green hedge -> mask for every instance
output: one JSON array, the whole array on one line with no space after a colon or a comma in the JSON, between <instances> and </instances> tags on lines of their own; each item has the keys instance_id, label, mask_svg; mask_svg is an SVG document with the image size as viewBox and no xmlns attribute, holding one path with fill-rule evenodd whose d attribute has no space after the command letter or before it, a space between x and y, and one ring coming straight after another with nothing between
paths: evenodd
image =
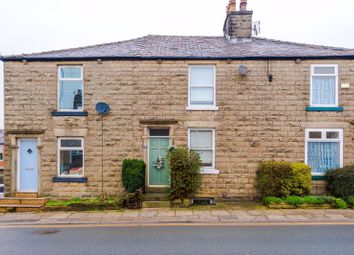
<instances>
[{"instance_id":1,"label":"green hedge","mask_svg":"<svg viewBox=\"0 0 354 255\"><path fill-rule=\"evenodd\" d=\"M310 193L311 189L311 171L310 167L305 164L301 163L278 162L274 161L265 161L261 163L257 172L257 186L260 193L263 196L286 197L292 195L296 195L300 196L305 195Z\"/></svg>"},{"instance_id":2,"label":"green hedge","mask_svg":"<svg viewBox=\"0 0 354 255\"><path fill-rule=\"evenodd\" d=\"M354 196L350 196L348 199L348 203L353 209L354 207Z\"/></svg>"},{"instance_id":3,"label":"green hedge","mask_svg":"<svg viewBox=\"0 0 354 255\"><path fill-rule=\"evenodd\" d=\"M346 167L333 170L327 172L326 177L327 175L327 190L329 191L331 195L342 198L347 199L351 196L354 196L354 165L350 165L352 166L346 166Z\"/></svg>"},{"instance_id":4,"label":"green hedge","mask_svg":"<svg viewBox=\"0 0 354 255\"><path fill-rule=\"evenodd\" d=\"M202 165L201 160L199 154L187 148L182 147L180 148L174 148L170 149L168 156L169 163L171 176L171 180L170 197L171 201L177 199L181 199L182 203L186 198L189 198L193 195L198 192L201 187L201 177L200 170Z\"/></svg>"},{"instance_id":5,"label":"green hedge","mask_svg":"<svg viewBox=\"0 0 354 255\"><path fill-rule=\"evenodd\" d=\"M263 204L268 206L285 204L293 206L297 208L302 206L305 205L317 207L318 206L329 205L334 208L342 209L346 209L348 206L346 202L343 199L339 198L324 196L306 196L302 197L298 196L289 196L284 198L274 197L270 196L272 197L264 197L263 200Z\"/></svg>"},{"instance_id":6,"label":"green hedge","mask_svg":"<svg viewBox=\"0 0 354 255\"><path fill-rule=\"evenodd\" d=\"M144 161L143 160L133 159L126 159L123 161L122 174L122 178L123 184L127 192L132 193L136 191L137 190L141 189L143 190L145 186L145 173L146 165Z\"/></svg>"}]
</instances>

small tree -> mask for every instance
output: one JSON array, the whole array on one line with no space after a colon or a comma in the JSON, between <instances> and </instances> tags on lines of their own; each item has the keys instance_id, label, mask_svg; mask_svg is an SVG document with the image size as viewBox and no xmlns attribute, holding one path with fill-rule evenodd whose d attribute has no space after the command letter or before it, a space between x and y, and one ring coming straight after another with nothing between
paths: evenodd
<instances>
[{"instance_id":1,"label":"small tree","mask_svg":"<svg viewBox=\"0 0 354 255\"><path fill-rule=\"evenodd\" d=\"M201 180L200 167L201 169L202 163L199 154L187 148L181 148L174 148L170 150L168 155L169 165L170 167L171 179L170 200L180 199L183 204L184 199L188 199L200 190L202 181Z\"/></svg>"}]
</instances>

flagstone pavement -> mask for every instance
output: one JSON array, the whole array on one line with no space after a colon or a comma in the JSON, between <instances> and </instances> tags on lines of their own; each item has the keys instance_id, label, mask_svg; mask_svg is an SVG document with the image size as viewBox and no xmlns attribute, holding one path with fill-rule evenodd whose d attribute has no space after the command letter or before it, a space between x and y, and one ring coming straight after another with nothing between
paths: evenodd
<instances>
[{"instance_id":1,"label":"flagstone pavement","mask_svg":"<svg viewBox=\"0 0 354 255\"><path fill-rule=\"evenodd\" d=\"M186 224L190 223L199 224L230 224L275 223L341 223L354 224L354 210L303 210L299 209L293 210L228 210L224 209L210 210L167 209L153 209L110 211L78 212L47 212L25 213L4 213L0 214L0 226L37 225L46 225L87 224L96 224L107 225L112 224L133 225L156 224Z\"/></svg>"}]
</instances>

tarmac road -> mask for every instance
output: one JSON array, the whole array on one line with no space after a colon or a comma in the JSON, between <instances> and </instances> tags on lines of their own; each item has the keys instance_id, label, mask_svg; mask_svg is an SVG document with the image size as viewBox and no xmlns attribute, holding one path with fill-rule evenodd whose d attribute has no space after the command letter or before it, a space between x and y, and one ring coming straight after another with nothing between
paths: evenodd
<instances>
[{"instance_id":1,"label":"tarmac road","mask_svg":"<svg viewBox=\"0 0 354 255\"><path fill-rule=\"evenodd\" d=\"M269 254L274 255L279 254L283 255L290 254L313 255L354 254L354 225L254 225L250 226L160 226L126 227L111 227L65 226L57 227L53 226L41 227L36 226L0 227L0 254L9 255L29 254L42 255L81 255L118 254L123 255L127 254L146 255L172 254L215 255L227 254L238 255Z\"/></svg>"}]
</instances>

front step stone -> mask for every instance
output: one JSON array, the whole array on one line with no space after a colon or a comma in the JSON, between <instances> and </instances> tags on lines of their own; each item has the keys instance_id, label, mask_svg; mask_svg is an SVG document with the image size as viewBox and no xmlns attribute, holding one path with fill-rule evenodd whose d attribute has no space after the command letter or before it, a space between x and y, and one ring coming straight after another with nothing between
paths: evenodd
<instances>
[{"instance_id":1,"label":"front step stone","mask_svg":"<svg viewBox=\"0 0 354 255\"><path fill-rule=\"evenodd\" d=\"M40 209L42 207L47 203L48 199L44 198L28 198L10 197L6 197L4 198L0 198L0 212L19 212L36 211Z\"/></svg>"},{"instance_id":2,"label":"front step stone","mask_svg":"<svg viewBox=\"0 0 354 255\"><path fill-rule=\"evenodd\" d=\"M144 202L143 203L143 208L170 208L170 201L146 201Z\"/></svg>"},{"instance_id":3,"label":"front step stone","mask_svg":"<svg viewBox=\"0 0 354 255\"><path fill-rule=\"evenodd\" d=\"M144 201L169 201L169 194L165 193L148 193L144 195Z\"/></svg>"},{"instance_id":4,"label":"front step stone","mask_svg":"<svg viewBox=\"0 0 354 255\"><path fill-rule=\"evenodd\" d=\"M16 198L38 198L38 193L30 192L16 192L15 195Z\"/></svg>"}]
</instances>

